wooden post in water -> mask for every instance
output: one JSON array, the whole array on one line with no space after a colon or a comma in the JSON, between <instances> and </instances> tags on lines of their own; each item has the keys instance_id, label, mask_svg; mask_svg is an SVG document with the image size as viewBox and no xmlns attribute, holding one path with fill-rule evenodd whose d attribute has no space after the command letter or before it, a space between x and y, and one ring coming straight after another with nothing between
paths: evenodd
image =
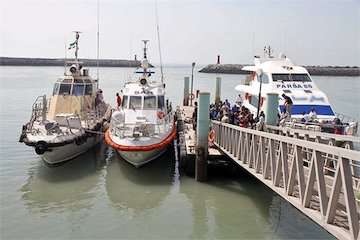
<instances>
[{"instance_id":1,"label":"wooden post in water","mask_svg":"<svg viewBox=\"0 0 360 240\"><path fill-rule=\"evenodd\" d=\"M221 77L216 77L216 82L215 97L215 102L216 104L220 102L221 98Z\"/></svg>"},{"instance_id":2,"label":"wooden post in water","mask_svg":"<svg viewBox=\"0 0 360 240\"><path fill-rule=\"evenodd\" d=\"M206 92L200 92L199 97L198 104L197 117L197 121L196 138L197 136L196 145L196 152L195 175L195 179L198 181L207 181L207 168L208 146L208 141L209 125L210 121L209 116L210 93Z\"/></svg>"},{"instance_id":3,"label":"wooden post in water","mask_svg":"<svg viewBox=\"0 0 360 240\"><path fill-rule=\"evenodd\" d=\"M277 93L267 93L266 97L265 114L265 121L266 125L271 125L275 126L277 124L278 116L277 118L279 104L278 95Z\"/></svg>"},{"instance_id":4,"label":"wooden post in water","mask_svg":"<svg viewBox=\"0 0 360 240\"><path fill-rule=\"evenodd\" d=\"M184 91L183 102L183 106L188 106L189 104L189 84L190 78L188 77L184 77Z\"/></svg>"}]
</instances>

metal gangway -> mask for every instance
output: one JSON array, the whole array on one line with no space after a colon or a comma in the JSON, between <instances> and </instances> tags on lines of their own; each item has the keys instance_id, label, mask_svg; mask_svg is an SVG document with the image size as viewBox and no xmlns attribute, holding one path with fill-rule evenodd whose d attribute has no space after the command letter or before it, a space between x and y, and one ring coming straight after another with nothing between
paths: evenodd
<instances>
[{"instance_id":1,"label":"metal gangway","mask_svg":"<svg viewBox=\"0 0 360 240\"><path fill-rule=\"evenodd\" d=\"M254 130L212 120L212 127L215 132L215 146L267 186L333 235L339 239L359 239L360 187L360 152L348 149L352 147L336 147L336 142L349 140L359 142L359 138L342 136L337 137L333 134L326 134L299 130L283 131L279 128L270 128L268 132ZM330 139L325 143L323 139Z\"/></svg>"}]
</instances>

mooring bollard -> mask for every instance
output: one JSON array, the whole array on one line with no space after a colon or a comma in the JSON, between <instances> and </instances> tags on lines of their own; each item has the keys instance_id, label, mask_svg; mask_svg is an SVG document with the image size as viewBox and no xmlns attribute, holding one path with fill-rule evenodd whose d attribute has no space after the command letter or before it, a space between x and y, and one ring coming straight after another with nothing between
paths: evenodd
<instances>
[{"instance_id":1,"label":"mooring bollard","mask_svg":"<svg viewBox=\"0 0 360 240\"><path fill-rule=\"evenodd\" d=\"M184 106L188 106L189 104L189 84L190 78L188 77L184 77L184 89L183 104Z\"/></svg>"},{"instance_id":2,"label":"mooring bollard","mask_svg":"<svg viewBox=\"0 0 360 240\"><path fill-rule=\"evenodd\" d=\"M197 122L197 130L196 128L197 133L196 148L195 179L198 181L207 181L207 168L208 146L208 141L209 125L210 121L209 116L210 93L206 92L200 92L199 97L198 103Z\"/></svg>"},{"instance_id":3,"label":"mooring bollard","mask_svg":"<svg viewBox=\"0 0 360 240\"><path fill-rule=\"evenodd\" d=\"M215 97L215 102L216 104L220 102L221 98L221 77L216 77L216 82Z\"/></svg>"},{"instance_id":4,"label":"mooring bollard","mask_svg":"<svg viewBox=\"0 0 360 240\"><path fill-rule=\"evenodd\" d=\"M277 124L278 116L277 117L278 112L279 102L277 93L267 93L266 99L265 110L265 121L266 125L273 125L273 126Z\"/></svg>"}]
</instances>

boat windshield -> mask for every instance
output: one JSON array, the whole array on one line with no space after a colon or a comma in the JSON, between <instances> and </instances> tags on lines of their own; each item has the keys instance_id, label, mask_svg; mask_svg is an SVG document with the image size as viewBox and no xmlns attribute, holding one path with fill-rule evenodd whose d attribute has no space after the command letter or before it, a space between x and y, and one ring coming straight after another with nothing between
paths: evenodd
<instances>
[{"instance_id":1,"label":"boat windshield","mask_svg":"<svg viewBox=\"0 0 360 240\"><path fill-rule=\"evenodd\" d=\"M156 96L144 96L144 109L156 109Z\"/></svg>"},{"instance_id":2,"label":"boat windshield","mask_svg":"<svg viewBox=\"0 0 360 240\"><path fill-rule=\"evenodd\" d=\"M129 96L125 95L124 94L122 102L122 106L123 108L127 108L128 102L128 97Z\"/></svg>"},{"instance_id":3,"label":"boat windshield","mask_svg":"<svg viewBox=\"0 0 360 240\"><path fill-rule=\"evenodd\" d=\"M91 83L89 84L85 84L77 83L73 84L69 83L55 83L53 91L53 95L71 95L76 96L91 95L93 90L93 87Z\"/></svg>"},{"instance_id":4,"label":"boat windshield","mask_svg":"<svg viewBox=\"0 0 360 240\"><path fill-rule=\"evenodd\" d=\"M158 109L164 109L165 104L164 97L165 96L158 96Z\"/></svg>"},{"instance_id":5,"label":"boat windshield","mask_svg":"<svg viewBox=\"0 0 360 240\"><path fill-rule=\"evenodd\" d=\"M311 82L311 80L308 74L272 74L273 81L287 81L304 82Z\"/></svg>"},{"instance_id":6,"label":"boat windshield","mask_svg":"<svg viewBox=\"0 0 360 240\"><path fill-rule=\"evenodd\" d=\"M141 109L142 101L142 97L140 96L130 96L130 103L129 108L134 109Z\"/></svg>"}]
</instances>

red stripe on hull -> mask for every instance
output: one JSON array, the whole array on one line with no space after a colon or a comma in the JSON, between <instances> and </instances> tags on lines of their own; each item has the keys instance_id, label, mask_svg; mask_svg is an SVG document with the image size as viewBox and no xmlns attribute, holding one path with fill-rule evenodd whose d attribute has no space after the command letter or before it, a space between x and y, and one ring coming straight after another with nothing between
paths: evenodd
<instances>
[{"instance_id":1,"label":"red stripe on hull","mask_svg":"<svg viewBox=\"0 0 360 240\"><path fill-rule=\"evenodd\" d=\"M110 136L110 130L107 130L105 133L105 142L112 147L117 150L124 151L151 151L156 149L160 149L166 147L176 136L176 131L175 124L174 122L172 132L162 141L159 143L143 146L127 146L118 144L113 141Z\"/></svg>"}]
</instances>

